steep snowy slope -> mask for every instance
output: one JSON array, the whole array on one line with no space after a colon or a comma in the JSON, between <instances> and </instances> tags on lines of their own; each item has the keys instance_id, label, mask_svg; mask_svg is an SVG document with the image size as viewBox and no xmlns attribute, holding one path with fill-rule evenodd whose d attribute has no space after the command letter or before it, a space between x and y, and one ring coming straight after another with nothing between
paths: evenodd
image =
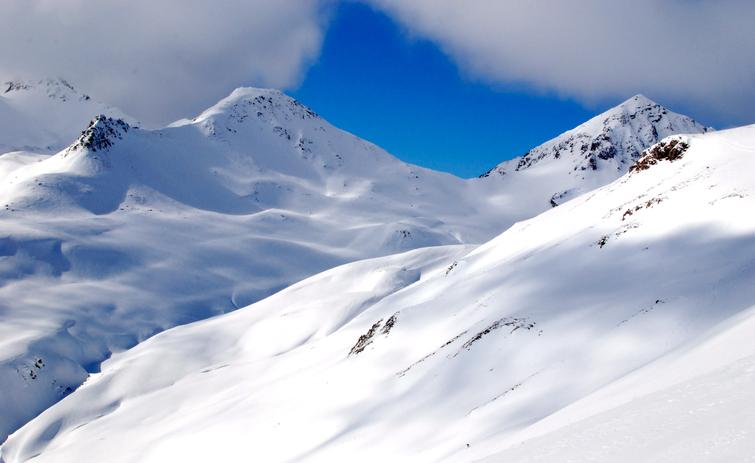
<instances>
[{"instance_id":1,"label":"steep snowy slope","mask_svg":"<svg viewBox=\"0 0 755 463\"><path fill-rule=\"evenodd\" d=\"M638 168L614 183L515 226L467 255L459 246L416 251L340 267L304 281L243 310L165 332L104 363L102 373L9 438L1 453L5 463L28 461L198 461L249 458L265 461L343 461L356 455L363 461L466 461L502 450L495 445L529 428L545 418L575 403L577 411L568 417L590 417L576 401L609 397L609 412L628 393L646 394L638 409L668 400L706 400L705 394L674 395L674 378L704 387L717 378L733 387L739 406L752 406L750 395L740 393L751 383L748 360L754 351L750 310L755 304L755 217L753 211L755 126L710 134L676 137L649 151ZM749 343L719 364L707 365L696 377L694 355L721 352L717 339ZM733 454L753 454L751 440L737 440L730 428L710 445L726 442ZM679 366L683 370L643 389L648 372ZM669 443L676 434L660 426L657 439ZM707 414L687 420L704 429ZM600 427L584 439L600 442ZM540 433L560 428L542 421ZM706 462L705 452L690 456ZM643 455L631 442L625 448Z\"/></svg>"},{"instance_id":2,"label":"steep snowy slope","mask_svg":"<svg viewBox=\"0 0 755 463\"><path fill-rule=\"evenodd\" d=\"M750 438L755 430L755 347L755 307L751 307L680 346L654 362L607 386L502 442L490 442L468 453L479 455L490 454L492 448L507 448L481 460L488 463L501 462L538 461L548 462L579 461L629 462L646 461L660 462L751 461L755 454L755 445ZM456 461L471 461L468 455Z\"/></svg>"},{"instance_id":3,"label":"steep snowy slope","mask_svg":"<svg viewBox=\"0 0 755 463\"><path fill-rule=\"evenodd\" d=\"M549 204L554 207L587 192L611 182L627 172L630 166L638 159L641 152L668 136L676 134L693 134L704 133L710 130L686 116L674 113L641 95L638 95L599 115L587 122L527 152L524 156L503 162L480 177L501 183L503 189L523 190L522 184L536 184L540 187L528 189L522 196L522 200Z\"/></svg>"},{"instance_id":4,"label":"steep snowy slope","mask_svg":"<svg viewBox=\"0 0 755 463\"><path fill-rule=\"evenodd\" d=\"M117 109L91 99L88 95L79 93L63 79L47 79L40 81L20 81L6 82L0 89L0 154L16 151L28 151L40 154L52 155L65 148L76 138L91 119L98 114L104 114L116 118L123 118L133 125L139 125L135 120L126 116Z\"/></svg>"}]
</instances>

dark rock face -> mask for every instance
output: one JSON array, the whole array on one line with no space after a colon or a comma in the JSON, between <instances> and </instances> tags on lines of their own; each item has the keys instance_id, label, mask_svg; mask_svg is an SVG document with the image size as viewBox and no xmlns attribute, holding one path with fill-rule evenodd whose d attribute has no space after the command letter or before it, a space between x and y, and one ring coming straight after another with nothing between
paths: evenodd
<instances>
[{"instance_id":1,"label":"dark rock face","mask_svg":"<svg viewBox=\"0 0 755 463\"><path fill-rule=\"evenodd\" d=\"M682 159L689 146L686 142L674 139L667 142L662 142L655 145L642 153L642 157L629 169L630 173L638 172L649 169L651 165L655 165L660 161L665 160L671 162Z\"/></svg>"},{"instance_id":2,"label":"dark rock face","mask_svg":"<svg viewBox=\"0 0 755 463\"><path fill-rule=\"evenodd\" d=\"M88 149L94 152L106 150L114 145L115 140L123 140L123 134L128 132L131 127L121 119L115 119L107 117L103 115L100 115L91 121L87 128L73 145L66 150L66 155L73 151Z\"/></svg>"}]
</instances>

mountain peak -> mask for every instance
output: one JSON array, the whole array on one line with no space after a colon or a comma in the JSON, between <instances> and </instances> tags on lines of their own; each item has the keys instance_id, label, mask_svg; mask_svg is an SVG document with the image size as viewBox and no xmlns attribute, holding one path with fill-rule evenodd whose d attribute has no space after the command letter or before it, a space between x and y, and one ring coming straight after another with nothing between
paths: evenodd
<instances>
[{"instance_id":1,"label":"mountain peak","mask_svg":"<svg viewBox=\"0 0 755 463\"><path fill-rule=\"evenodd\" d=\"M4 121L0 129L0 154L17 151L52 154L64 149L70 145L94 116L101 114L126 121L132 126L139 126L138 121L129 117L117 109L97 101L78 91L63 78L49 78L40 80L17 80L5 82L0 89L0 120Z\"/></svg>"},{"instance_id":2,"label":"mountain peak","mask_svg":"<svg viewBox=\"0 0 755 463\"><path fill-rule=\"evenodd\" d=\"M624 107L631 104L635 103L639 105L657 105L657 103L641 94L638 94L633 97L627 100L618 107Z\"/></svg>"},{"instance_id":3,"label":"mountain peak","mask_svg":"<svg viewBox=\"0 0 755 463\"><path fill-rule=\"evenodd\" d=\"M234 119L239 123L251 116L265 120L272 118L288 120L292 118L299 119L322 119L316 113L296 100L275 89L263 89L248 87L241 87L234 90L230 95L202 113L201 115L189 122L194 123L200 123L212 119L218 120L224 118L220 115L227 115L229 119Z\"/></svg>"},{"instance_id":4,"label":"mountain peak","mask_svg":"<svg viewBox=\"0 0 755 463\"><path fill-rule=\"evenodd\" d=\"M638 94L575 128L527 152L524 156L505 161L480 177L505 178L504 182L515 189L522 184L543 186L531 188L531 199L546 207L555 207L582 194L608 184L628 172L629 168L639 159L642 152L669 136L681 134L699 134L711 130L686 116L674 113L642 95ZM544 194L549 189L551 194Z\"/></svg>"},{"instance_id":5,"label":"mountain peak","mask_svg":"<svg viewBox=\"0 0 755 463\"><path fill-rule=\"evenodd\" d=\"M68 148L63 156L67 156L71 152L84 150L87 149L93 152L102 151L106 151L115 144L115 140L123 140L123 134L128 132L132 127L122 119L115 119L103 115L99 115L92 120L87 128L82 133L75 143Z\"/></svg>"},{"instance_id":6,"label":"mountain peak","mask_svg":"<svg viewBox=\"0 0 755 463\"><path fill-rule=\"evenodd\" d=\"M546 160L554 162L558 160L571 170L576 171L615 170L622 174L637 160L643 151L667 136L684 133L704 133L711 129L699 124L689 117L672 112L642 95L639 94L591 119L585 123L529 151L523 156L502 163L480 177L488 177L495 174L501 175L530 168Z\"/></svg>"},{"instance_id":7,"label":"mountain peak","mask_svg":"<svg viewBox=\"0 0 755 463\"><path fill-rule=\"evenodd\" d=\"M38 81L28 80L16 80L3 83L4 89L3 94L11 96L14 92L35 91L44 92L50 99L58 99L64 101L75 99L82 101L90 100L89 96L85 94L79 94L68 82L61 78L49 78Z\"/></svg>"}]
</instances>

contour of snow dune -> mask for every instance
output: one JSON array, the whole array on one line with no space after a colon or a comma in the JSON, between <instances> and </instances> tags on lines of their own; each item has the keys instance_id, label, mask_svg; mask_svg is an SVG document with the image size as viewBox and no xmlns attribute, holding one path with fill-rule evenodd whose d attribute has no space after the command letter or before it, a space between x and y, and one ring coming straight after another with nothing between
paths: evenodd
<instances>
[{"instance_id":1,"label":"contour of snow dune","mask_svg":"<svg viewBox=\"0 0 755 463\"><path fill-rule=\"evenodd\" d=\"M656 370L687 341L700 353L723 345L712 331L713 344L690 341L725 320L744 334L729 338L746 342L750 317L742 314L755 304L755 220L751 195L755 162L748 150L755 146L755 125L711 134L673 137L690 145L680 160L662 161L514 227L463 257L458 247L425 250L339 267L234 313L162 333L103 363L103 373L14 433L2 448L3 461L148 461L256 458L265 461L339 461L356 456L365 461L470 461L501 450L495 444L542 430L564 430L545 419L560 410L589 424L591 406L607 400L606 418L619 417L623 399ZM714 370L688 380L702 388L714 383L718 371L723 385L749 380L747 356L727 370ZM638 405L654 408L663 400L651 394ZM588 430L582 434L586 443L601 442ZM650 392L666 393L665 384L662 380ZM746 443L733 446L733 452L750 451ZM682 370L691 357L673 360ZM710 395L688 395L694 404ZM386 281L374 275L382 270L391 275ZM630 443L622 448L644 455Z\"/></svg>"}]
</instances>

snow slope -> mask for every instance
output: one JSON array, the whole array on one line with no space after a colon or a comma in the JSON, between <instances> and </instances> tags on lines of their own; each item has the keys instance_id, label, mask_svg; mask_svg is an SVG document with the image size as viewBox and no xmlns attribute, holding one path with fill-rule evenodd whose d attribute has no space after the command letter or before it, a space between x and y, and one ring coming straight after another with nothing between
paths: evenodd
<instances>
[{"instance_id":1,"label":"snow slope","mask_svg":"<svg viewBox=\"0 0 755 463\"><path fill-rule=\"evenodd\" d=\"M673 112L641 95L637 95L623 103L595 117L583 124L527 152L524 156L503 162L480 177L500 183L502 189L510 188L522 192L522 200L555 206L609 183L627 172L629 168L639 157L641 152L668 136L676 134L699 134L712 130L701 125L690 118ZM523 184L537 184L536 188L524 189Z\"/></svg>"},{"instance_id":2,"label":"snow slope","mask_svg":"<svg viewBox=\"0 0 755 463\"><path fill-rule=\"evenodd\" d=\"M752 395L755 379L755 307L751 307L687 342L650 364L607 386L504 441L475 449L477 455L491 453L491 447L507 448L481 460L485 462L550 461L600 461L623 462L649 461L660 462L751 461L755 456L755 446L751 437L755 429L755 404Z\"/></svg>"},{"instance_id":3,"label":"snow slope","mask_svg":"<svg viewBox=\"0 0 755 463\"><path fill-rule=\"evenodd\" d=\"M6 82L0 89L0 154L17 151L24 151L52 155L68 146L81 132L95 115L104 114L110 117L126 119L131 125L139 125L137 121L124 115L120 110L96 101L84 94L80 94L63 79L46 79L39 81L18 81Z\"/></svg>"},{"instance_id":4,"label":"snow slope","mask_svg":"<svg viewBox=\"0 0 755 463\"><path fill-rule=\"evenodd\" d=\"M580 438L588 452L602 444L610 449L587 457L606 462L619 450L640 460L650 454L672 460L677 428L710 429L706 415L732 425L711 441L733 455L753 456L752 440L737 439L736 431L748 432L753 345L751 307L755 306L755 220L752 203L755 126L709 134L675 137L651 152L640 168L609 185L517 225L471 252L458 246L434 248L349 264L306 280L240 311L164 332L103 363L102 373L11 436L1 450L5 463L28 461L195 461L248 458L264 461L342 461L357 455L363 461L468 461L489 456L510 461L501 445L532 437L531 453L513 454L523 460L549 449L552 461L563 461L562 455L582 455L579 448L566 448L572 435ZM649 435L637 413L655 410L670 400L680 400L653 433L655 454L644 445ZM604 439L615 420L625 420L628 437L620 442ZM716 383L734 393L716 413ZM717 455L685 451L692 461L713 461ZM691 421L683 410L713 410ZM732 418L726 413L736 407L746 411ZM734 353L730 342L744 344Z\"/></svg>"}]
</instances>

